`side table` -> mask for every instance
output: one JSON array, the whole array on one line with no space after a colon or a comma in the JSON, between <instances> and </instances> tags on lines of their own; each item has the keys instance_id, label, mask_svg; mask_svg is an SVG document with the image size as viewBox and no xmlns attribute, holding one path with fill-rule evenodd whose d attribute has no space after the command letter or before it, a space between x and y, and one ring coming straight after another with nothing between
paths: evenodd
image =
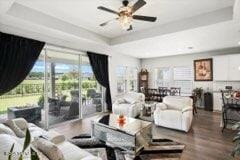
<instances>
[{"instance_id":1,"label":"side table","mask_svg":"<svg viewBox=\"0 0 240 160\"><path fill-rule=\"evenodd\" d=\"M140 115L140 119L146 120L149 121L153 121L153 115L154 111L156 108L156 106L157 102L153 101L146 101L141 110Z\"/></svg>"}]
</instances>

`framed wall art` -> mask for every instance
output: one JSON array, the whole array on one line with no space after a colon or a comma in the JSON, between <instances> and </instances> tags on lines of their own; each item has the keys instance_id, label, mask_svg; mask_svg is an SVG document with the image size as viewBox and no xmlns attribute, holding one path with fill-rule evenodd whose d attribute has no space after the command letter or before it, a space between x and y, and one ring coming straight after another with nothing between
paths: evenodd
<instances>
[{"instance_id":1,"label":"framed wall art","mask_svg":"<svg viewBox=\"0 0 240 160\"><path fill-rule=\"evenodd\" d=\"M194 60L194 77L195 81L212 81L213 79L213 73L212 58L208 59L204 59Z\"/></svg>"}]
</instances>

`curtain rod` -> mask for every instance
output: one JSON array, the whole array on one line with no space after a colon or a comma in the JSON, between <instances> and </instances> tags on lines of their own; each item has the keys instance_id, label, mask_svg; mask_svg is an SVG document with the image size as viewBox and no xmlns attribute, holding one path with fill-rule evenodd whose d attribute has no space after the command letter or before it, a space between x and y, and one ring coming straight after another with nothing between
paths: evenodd
<instances>
[{"instance_id":1,"label":"curtain rod","mask_svg":"<svg viewBox=\"0 0 240 160\"><path fill-rule=\"evenodd\" d=\"M46 43L44 47L44 49L54 50L55 51L59 51L57 50L56 50L49 48L46 46L52 47L56 47L60 49L62 49L71 50L67 53L71 53L71 51L73 51L72 54L74 54L74 52L78 52L77 55L80 51L81 52L87 53L89 51L79 49L75 49L68 47L66 47L62 46L49 43ZM111 58L113 56L110 55L106 55ZM101 54L100 52L99 54Z\"/></svg>"}]
</instances>

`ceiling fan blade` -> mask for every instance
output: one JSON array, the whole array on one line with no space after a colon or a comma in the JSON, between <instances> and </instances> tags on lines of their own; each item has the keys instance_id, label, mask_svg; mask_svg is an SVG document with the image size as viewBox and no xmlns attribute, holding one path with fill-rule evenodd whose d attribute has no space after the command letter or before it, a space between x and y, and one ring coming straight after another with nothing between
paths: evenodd
<instances>
[{"instance_id":1,"label":"ceiling fan blade","mask_svg":"<svg viewBox=\"0 0 240 160\"><path fill-rule=\"evenodd\" d=\"M102 6L99 6L98 9L101 10L111 13L116 14L118 15L119 13L115 11Z\"/></svg>"},{"instance_id":2,"label":"ceiling fan blade","mask_svg":"<svg viewBox=\"0 0 240 160\"><path fill-rule=\"evenodd\" d=\"M145 5L147 3L143 0L138 0L132 7L132 13L136 12L136 11Z\"/></svg>"},{"instance_id":3,"label":"ceiling fan blade","mask_svg":"<svg viewBox=\"0 0 240 160\"><path fill-rule=\"evenodd\" d=\"M105 26L110 22L114 20L117 20L119 18L116 18L109 20L99 25L102 27Z\"/></svg>"},{"instance_id":4,"label":"ceiling fan blade","mask_svg":"<svg viewBox=\"0 0 240 160\"><path fill-rule=\"evenodd\" d=\"M137 20L141 20L145 21L154 22L157 20L157 17L144 16L140 15L133 15L133 19Z\"/></svg>"},{"instance_id":5,"label":"ceiling fan blade","mask_svg":"<svg viewBox=\"0 0 240 160\"><path fill-rule=\"evenodd\" d=\"M131 31L133 28L131 24L128 30L127 28L127 31Z\"/></svg>"}]
</instances>

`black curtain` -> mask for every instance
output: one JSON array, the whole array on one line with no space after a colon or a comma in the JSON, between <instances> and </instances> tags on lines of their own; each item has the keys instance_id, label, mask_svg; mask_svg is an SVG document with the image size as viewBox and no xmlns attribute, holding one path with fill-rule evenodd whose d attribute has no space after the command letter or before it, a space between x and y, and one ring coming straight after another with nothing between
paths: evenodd
<instances>
[{"instance_id":1,"label":"black curtain","mask_svg":"<svg viewBox=\"0 0 240 160\"><path fill-rule=\"evenodd\" d=\"M13 89L14 88L24 80L31 70L39 55L44 46L45 43L43 42L38 41L21 37L4 33L0 32L0 95L1 95Z\"/></svg>"},{"instance_id":2,"label":"black curtain","mask_svg":"<svg viewBox=\"0 0 240 160\"><path fill-rule=\"evenodd\" d=\"M112 103L110 90L109 77L108 61L108 57L109 56L100 54L89 52L87 52L88 58L89 56L90 63L92 67L93 71L97 81L103 86L106 88L106 100L108 110L111 111L112 109Z\"/></svg>"}]
</instances>

